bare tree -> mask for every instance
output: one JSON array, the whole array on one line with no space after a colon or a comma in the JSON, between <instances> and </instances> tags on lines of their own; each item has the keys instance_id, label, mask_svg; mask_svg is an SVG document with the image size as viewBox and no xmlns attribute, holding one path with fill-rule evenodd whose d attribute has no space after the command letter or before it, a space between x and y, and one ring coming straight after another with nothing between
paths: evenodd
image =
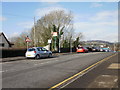
<instances>
[{"instance_id":1,"label":"bare tree","mask_svg":"<svg viewBox=\"0 0 120 90\"><path fill-rule=\"evenodd\" d=\"M75 41L74 39L73 46L76 48L79 44L80 46L80 41L82 40L83 36L84 35L80 32L79 32L75 34L74 37Z\"/></svg>"},{"instance_id":2,"label":"bare tree","mask_svg":"<svg viewBox=\"0 0 120 90\"><path fill-rule=\"evenodd\" d=\"M58 34L57 38L56 36L57 40L57 46L59 46L58 43L62 35L65 37L63 38L70 38L71 33L70 35L70 33L73 27L70 26L73 24L73 19L72 21L73 17L73 16L70 11L69 13L68 13L63 10L56 10L54 11L53 11L48 14L44 16L40 19L38 20L35 26L35 36L36 34L35 38L36 42L37 45L41 45L42 46L47 45L48 38L49 39L53 38L52 37L52 32L57 32ZM34 39L34 29L32 29L31 34L31 38ZM53 41L54 43L54 39L52 39Z\"/></svg>"},{"instance_id":3,"label":"bare tree","mask_svg":"<svg viewBox=\"0 0 120 90\"><path fill-rule=\"evenodd\" d=\"M26 48L26 42L25 41L26 37L30 35L30 33L24 32L22 32L19 36L15 37L14 37L11 39L14 44L14 48L15 47L19 48L17 47L21 48L19 47L23 48ZM32 44L30 43L29 43L30 45Z\"/></svg>"}]
</instances>

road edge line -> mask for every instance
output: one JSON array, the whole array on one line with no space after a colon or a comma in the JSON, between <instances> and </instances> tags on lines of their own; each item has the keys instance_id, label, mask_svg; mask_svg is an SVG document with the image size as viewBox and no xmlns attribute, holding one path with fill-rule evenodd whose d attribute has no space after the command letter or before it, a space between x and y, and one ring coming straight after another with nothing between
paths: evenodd
<instances>
[{"instance_id":1,"label":"road edge line","mask_svg":"<svg viewBox=\"0 0 120 90\"><path fill-rule=\"evenodd\" d=\"M57 84L48 89L49 90L50 90L54 89L68 81L78 76L79 75L80 75L87 71L93 67L111 58L118 54L119 53L116 53L103 59L95 63L83 70L72 76L68 78Z\"/></svg>"}]
</instances>

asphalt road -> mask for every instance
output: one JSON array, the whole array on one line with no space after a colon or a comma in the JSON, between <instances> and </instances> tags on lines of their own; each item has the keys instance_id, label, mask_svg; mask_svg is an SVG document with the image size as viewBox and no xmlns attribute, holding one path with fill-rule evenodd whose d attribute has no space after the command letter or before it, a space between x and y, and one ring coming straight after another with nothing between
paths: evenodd
<instances>
[{"instance_id":1,"label":"asphalt road","mask_svg":"<svg viewBox=\"0 0 120 90\"><path fill-rule=\"evenodd\" d=\"M62 55L57 57L49 58L45 58L37 60L31 59L26 59L21 61L17 61L1 63L2 65L2 71L0 71L1 74L2 72L2 87L5 88L49 88L60 82L83 70L89 66L101 60L102 59L111 55L115 53L111 52L95 52L93 53L82 53L78 54Z\"/></svg>"},{"instance_id":2,"label":"asphalt road","mask_svg":"<svg viewBox=\"0 0 120 90\"><path fill-rule=\"evenodd\" d=\"M93 88L97 88L97 89L99 88L100 90L104 90L104 88L108 90L111 90L111 88L115 88L112 90L116 89L114 90L120 90L120 86L119 82L120 74L119 76L120 70L120 64L118 58L120 58L120 53L117 53L113 55L104 59L103 62L92 68L92 70L88 70L90 71L84 74L84 72L82 75L75 79L71 82L68 84L67 84L63 86L65 87L61 86L66 89L67 87L67 89L70 88L81 88L79 89L84 88L88 88L85 90L93 90Z\"/></svg>"}]
</instances>

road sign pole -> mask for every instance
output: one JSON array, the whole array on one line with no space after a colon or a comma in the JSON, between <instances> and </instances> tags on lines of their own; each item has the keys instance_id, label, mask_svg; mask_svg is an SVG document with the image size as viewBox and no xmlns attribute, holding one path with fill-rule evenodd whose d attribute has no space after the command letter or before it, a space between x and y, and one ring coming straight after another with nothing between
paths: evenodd
<instances>
[{"instance_id":1,"label":"road sign pole","mask_svg":"<svg viewBox=\"0 0 120 90\"><path fill-rule=\"evenodd\" d=\"M27 43L27 50L28 48L28 41Z\"/></svg>"},{"instance_id":2,"label":"road sign pole","mask_svg":"<svg viewBox=\"0 0 120 90\"><path fill-rule=\"evenodd\" d=\"M58 35L58 33L57 32L53 32L53 36L55 41L54 48L56 51L56 39Z\"/></svg>"},{"instance_id":3,"label":"road sign pole","mask_svg":"<svg viewBox=\"0 0 120 90\"><path fill-rule=\"evenodd\" d=\"M56 49L56 36L54 37L55 39L55 51Z\"/></svg>"},{"instance_id":4,"label":"road sign pole","mask_svg":"<svg viewBox=\"0 0 120 90\"><path fill-rule=\"evenodd\" d=\"M48 42L49 46L49 50L51 50L51 39L49 39Z\"/></svg>"},{"instance_id":5,"label":"road sign pole","mask_svg":"<svg viewBox=\"0 0 120 90\"><path fill-rule=\"evenodd\" d=\"M28 36L27 36L25 40L25 41L27 45L27 48L28 50L29 42L31 42L31 41Z\"/></svg>"}]
</instances>

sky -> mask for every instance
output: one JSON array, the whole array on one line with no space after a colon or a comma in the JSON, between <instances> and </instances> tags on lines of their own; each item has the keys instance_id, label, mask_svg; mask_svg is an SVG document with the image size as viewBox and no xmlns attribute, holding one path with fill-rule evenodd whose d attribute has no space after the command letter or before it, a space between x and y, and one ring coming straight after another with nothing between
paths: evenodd
<instances>
[{"instance_id":1,"label":"sky","mask_svg":"<svg viewBox=\"0 0 120 90\"><path fill-rule=\"evenodd\" d=\"M56 10L64 10L67 12L71 11L73 13L74 19L74 29L76 33L81 32L82 32L84 36L83 40L102 40L111 42L115 42L118 41L118 2L60 2L59 0L56 2L4 2L0 3L0 9L2 9L2 11L0 17L0 25L2 21L2 23L0 31L4 32L7 37L10 38L15 36L19 36L22 32L29 32L31 29L33 25L34 21L34 16L36 19L36 21L46 14L47 14L51 11Z\"/></svg>"}]
</instances>

